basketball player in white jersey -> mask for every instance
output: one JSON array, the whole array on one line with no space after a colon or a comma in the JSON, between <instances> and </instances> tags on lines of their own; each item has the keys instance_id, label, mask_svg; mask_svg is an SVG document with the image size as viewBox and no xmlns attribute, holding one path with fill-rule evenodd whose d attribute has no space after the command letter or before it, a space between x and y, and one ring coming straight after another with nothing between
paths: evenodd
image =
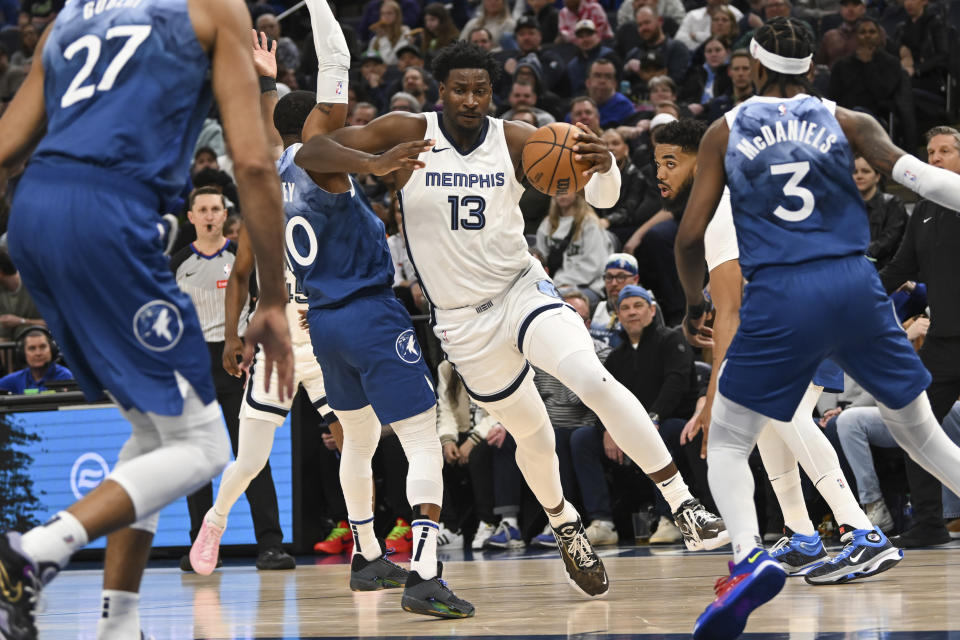
<instances>
[{"instance_id":1,"label":"basketball player in white jersey","mask_svg":"<svg viewBox=\"0 0 960 640\"><path fill-rule=\"evenodd\" d=\"M844 543L852 543L854 530L873 530L873 525L858 504L843 475L835 449L812 418L813 409L823 389L816 375L790 423L770 420L758 439L757 446L784 516L786 535L773 548L770 555L791 575L805 573L807 582L813 584L846 582L876 574L897 564L903 556L878 529L876 538L884 543L864 554L841 553L831 562L807 512L800 482L798 460L830 507L840 525ZM738 326L743 283L739 262L739 251L728 190L726 190L704 235L705 252L710 281L710 293L716 312L713 330L703 330L695 342L699 347L713 347L713 365L706 403L698 418L698 424L708 424L722 361ZM659 182L668 189L668 206L685 208L696 167L696 153L706 128L705 123L685 118L658 129L655 151Z\"/></svg>"},{"instance_id":2,"label":"basketball player in white jersey","mask_svg":"<svg viewBox=\"0 0 960 640\"><path fill-rule=\"evenodd\" d=\"M534 384L530 363L555 376L595 411L620 447L650 475L670 505L689 549L715 548L729 542L723 524L690 495L653 423L637 399L605 370L595 354L592 340L578 315L564 303L540 264L529 255L523 235L523 221L518 202L524 190L520 183L522 147L535 129L526 123L506 122L486 116L499 66L491 56L472 44L460 42L439 51L433 64L444 107L443 114L390 113L362 127L349 127L306 143L297 156L297 164L311 171L362 171L381 152L400 144L425 141L418 158L424 169L397 171L408 251L434 312L434 331L473 399L506 426L517 442L517 460L526 480L547 513L572 584L584 594L595 597L608 591L607 575L584 533L580 517L562 495L552 426ZM585 193L588 202L603 208L619 199L620 177L612 156L600 139L583 127L574 151L590 165Z\"/></svg>"}]
</instances>

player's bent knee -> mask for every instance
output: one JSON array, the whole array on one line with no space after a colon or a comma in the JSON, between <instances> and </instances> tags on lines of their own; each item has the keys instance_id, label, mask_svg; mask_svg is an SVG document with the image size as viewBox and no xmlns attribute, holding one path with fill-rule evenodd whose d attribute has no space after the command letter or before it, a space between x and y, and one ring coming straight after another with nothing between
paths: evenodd
<instances>
[{"instance_id":1,"label":"player's bent knee","mask_svg":"<svg viewBox=\"0 0 960 640\"><path fill-rule=\"evenodd\" d=\"M158 526L159 512L156 512L151 515L141 518L129 526L130 528L146 532L152 534L156 533Z\"/></svg>"},{"instance_id":2,"label":"player's bent knee","mask_svg":"<svg viewBox=\"0 0 960 640\"><path fill-rule=\"evenodd\" d=\"M548 414L541 398L533 382L533 376L529 374L518 389L506 399L490 402L482 402L478 403L491 415L495 417L514 438L518 441L538 431L545 425L549 427L550 423Z\"/></svg>"},{"instance_id":3,"label":"player's bent knee","mask_svg":"<svg viewBox=\"0 0 960 640\"><path fill-rule=\"evenodd\" d=\"M928 397L925 392L901 409L892 409L878 402L881 416L888 427L891 435L900 446L909 451L921 448L925 445L940 427L933 413Z\"/></svg>"},{"instance_id":4,"label":"player's bent knee","mask_svg":"<svg viewBox=\"0 0 960 640\"><path fill-rule=\"evenodd\" d=\"M400 441L408 461L407 490L408 501L411 506L419 504L442 504L443 488L442 471L443 463L442 450L436 430L436 407L430 409L410 418L392 423L393 428Z\"/></svg>"}]
</instances>

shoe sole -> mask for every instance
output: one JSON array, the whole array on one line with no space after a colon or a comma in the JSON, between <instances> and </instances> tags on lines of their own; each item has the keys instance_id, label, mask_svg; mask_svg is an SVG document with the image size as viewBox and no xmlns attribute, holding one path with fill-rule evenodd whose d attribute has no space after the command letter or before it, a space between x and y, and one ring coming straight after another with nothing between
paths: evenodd
<instances>
[{"instance_id":1,"label":"shoe sole","mask_svg":"<svg viewBox=\"0 0 960 640\"><path fill-rule=\"evenodd\" d=\"M569 574L565 569L564 573L566 580L575 592L589 599L600 599L605 597L609 592L609 577L605 584L606 587L604 591L596 594L591 594L584 590Z\"/></svg>"},{"instance_id":2,"label":"shoe sole","mask_svg":"<svg viewBox=\"0 0 960 640\"><path fill-rule=\"evenodd\" d=\"M524 542L517 540L519 541L511 541L507 543L491 543L489 542L485 543L484 548L491 549L499 549L503 550L510 549L520 549L525 548Z\"/></svg>"},{"instance_id":3,"label":"shoe sole","mask_svg":"<svg viewBox=\"0 0 960 640\"><path fill-rule=\"evenodd\" d=\"M816 576L813 580L810 575L805 576L805 581L809 584L816 586L834 584L841 584L879 574L893 567L903 559L903 550L893 547L874 558L860 568L850 568L822 576Z\"/></svg>"},{"instance_id":4,"label":"shoe sole","mask_svg":"<svg viewBox=\"0 0 960 640\"><path fill-rule=\"evenodd\" d=\"M754 579L731 601L722 609L717 611L700 626L694 629L693 636L694 640L733 640L741 635L745 627L750 613L775 597L782 589L786 581L786 575L775 561L767 560L754 571Z\"/></svg>"},{"instance_id":5,"label":"shoe sole","mask_svg":"<svg viewBox=\"0 0 960 640\"><path fill-rule=\"evenodd\" d=\"M194 547L191 547L189 557L191 566L194 572L199 575L211 575L217 567L216 566L216 560L211 564L207 564L202 561L199 556L199 551L195 551ZM219 557L219 541L214 550L217 558Z\"/></svg>"},{"instance_id":6,"label":"shoe sole","mask_svg":"<svg viewBox=\"0 0 960 640\"><path fill-rule=\"evenodd\" d=\"M730 536L728 531L724 530L717 535L716 537L707 539L700 539L700 544L698 547L695 543L693 547L688 544L687 546L688 550L694 551L699 550L714 550L730 544Z\"/></svg>"},{"instance_id":7,"label":"shoe sole","mask_svg":"<svg viewBox=\"0 0 960 640\"><path fill-rule=\"evenodd\" d=\"M829 561L830 557L826 555L824 556L812 561L798 567L787 564L782 562L778 562L781 568L787 573L788 577L799 577L805 575L808 571Z\"/></svg>"},{"instance_id":8,"label":"shoe sole","mask_svg":"<svg viewBox=\"0 0 960 640\"><path fill-rule=\"evenodd\" d=\"M433 601L427 602L404 595L401 602L402 610L412 613L448 619L461 619L475 616L475 609L465 612L450 609L444 605Z\"/></svg>"},{"instance_id":9,"label":"shoe sole","mask_svg":"<svg viewBox=\"0 0 960 640\"><path fill-rule=\"evenodd\" d=\"M376 579L359 578L351 577L350 584L350 590L357 592L368 592L400 588L404 586L406 581L400 582L395 580L382 578Z\"/></svg>"}]
</instances>

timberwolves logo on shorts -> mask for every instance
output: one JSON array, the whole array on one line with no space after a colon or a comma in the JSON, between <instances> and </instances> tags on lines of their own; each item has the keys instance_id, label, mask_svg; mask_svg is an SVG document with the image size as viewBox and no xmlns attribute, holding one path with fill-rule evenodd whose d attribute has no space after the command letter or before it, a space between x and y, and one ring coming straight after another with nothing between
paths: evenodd
<instances>
[{"instance_id":1,"label":"timberwolves logo on shorts","mask_svg":"<svg viewBox=\"0 0 960 640\"><path fill-rule=\"evenodd\" d=\"M135 315L133 323L134 334L139 342L148 349L158 352L166 351L173 348L179 341L183 332L183 325L179 309L170 302L162 300L154 300L142 306Z\"/></svg>"},{"instance_id":2,"label":"timberwolves logo on shorts","mask_svg":"<svg viewBox=\"0 0 960 640\"><path fill-rule=\"evenodd\" d=\"M395 343L397 355L405 362L412 364L418 363L421 358L421 353L413 329L407 329L400 334Z\"/></svg>"}]
</instances>

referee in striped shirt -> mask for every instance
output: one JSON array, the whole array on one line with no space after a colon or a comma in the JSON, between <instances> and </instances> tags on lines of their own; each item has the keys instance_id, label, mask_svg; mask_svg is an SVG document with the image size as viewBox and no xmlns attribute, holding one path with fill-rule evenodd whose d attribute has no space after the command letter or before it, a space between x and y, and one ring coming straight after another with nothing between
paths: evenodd
<instances>
[{"instance_id":1,"label":"referee in striped shirt","mask_svg":"<svg viewBox=\"0 0 960 640\"><path fill-rule=\"evenodd\" d=\"M236 255L237 245L222 234L227 214L225 198L217 187L207 186L195 189L190 195L188 217L196 229L197 240L179 251L171 258L171 267L180 288L190 296L195 306L210 353L215 388L236 457L239 441L239 416L244 390L242 379L231 376L223 369L225 292ZM295 560L283 551L276 493L269 462L250 484L246 492L252 515L258 550L257 569L294 569ZM195 540L205 514L213 504L212 484L208 484L187 498L191 524L191 543ZM248 319L249 303L240 316L238 335L243 336ZM192 570L186 554L181 560L181 570Z\"/></svg>"}]
</instances>

